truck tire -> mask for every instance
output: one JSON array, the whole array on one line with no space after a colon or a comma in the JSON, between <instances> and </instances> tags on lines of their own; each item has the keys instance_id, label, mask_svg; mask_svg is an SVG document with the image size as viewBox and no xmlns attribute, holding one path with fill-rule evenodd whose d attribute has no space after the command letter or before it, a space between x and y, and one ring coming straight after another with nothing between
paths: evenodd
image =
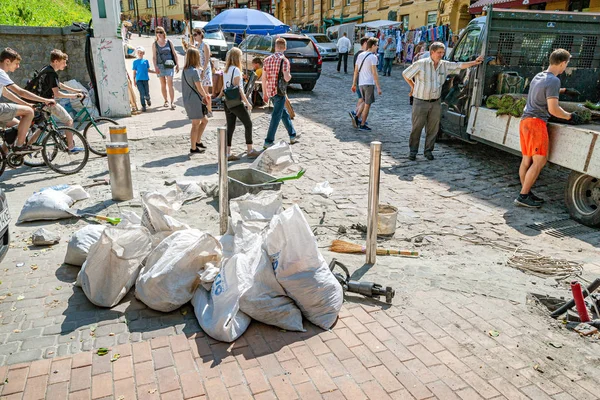
<instances>
[{"instance_id":1,"label":"truck tire","mask_svg":"<svg viewBox=\"0 0 600 400\"><path fill-rule=\"evenodd\" d=\"M565 194L565 201L570 214L573 219L587 226L596 227L600 227L600 179L574 171L572 171L568 178L568 182Z\"/></svg>"}]
</instances>

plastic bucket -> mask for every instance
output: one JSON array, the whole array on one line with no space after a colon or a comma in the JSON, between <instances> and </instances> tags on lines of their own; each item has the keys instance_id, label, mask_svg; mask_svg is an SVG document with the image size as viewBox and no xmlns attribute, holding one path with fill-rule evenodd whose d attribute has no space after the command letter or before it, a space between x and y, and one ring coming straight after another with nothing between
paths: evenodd
<instances>
[{"instance_id":1,"label":"plastic bucket","mask_svg":"<svg viewBox=\"0 0 600 400\"><path fill-rule=\"evenodd\" d=\"M397 208L393 206L385 204L380 204L378 210L378 236L393 236L395 232L398 212Z\"/></svg>"}]
</instances>

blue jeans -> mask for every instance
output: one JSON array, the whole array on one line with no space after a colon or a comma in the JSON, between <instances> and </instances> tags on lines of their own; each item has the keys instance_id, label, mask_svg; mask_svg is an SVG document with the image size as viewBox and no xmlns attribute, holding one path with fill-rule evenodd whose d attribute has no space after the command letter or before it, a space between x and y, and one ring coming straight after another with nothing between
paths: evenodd
<instances>
[{"instance_id":1,"label":"blue jeans","mask_svg":"<svg viewBox=\"0 0 600 400\"><path fill-rule=\"evenodd\" d=\"M138 80L137 82L136 80L137 87L140 95L140 99L142 107L146 107L146 100L150 100L149 87L149 81L145 80Z\"/></svg>"},{"instance_id":2,"label":"blue jeans","mask_svg":"<svg viewBox=\"0 0 600 400\"><path fill-rule=\"evenodd\" d=\"M265 145L270 145L274 143L275 137L276 132L280 122L282 120L285 127L288 132L290 138L292 139L296 136L296 132L293 125L289 114L285 106L286 96L275 95L271 99L273 103L273 110L270 123L268 130L267 136L265 140Z\"/></svg>"},{"instance_id":3,"label":"blue jeans","mask_svg":"<svg viewBox=\"0 0 600 400\"><path fill-rule=\"evenodd\" d=\"M384 58L384 62L383 71L384 75L389 74L387 75L391 75L391 72L394 58Z\"/></svg>"},{"instance_id":4,"label":"blue jeans","mask_svg":"<svg viewBox=\"0 0 600 400\"><path fill-rule=\"evenodd\" d=\"M380 73L383 69L384 57L384 53L378 53L378 66L377 68Z\"/></svg>"}]
</instances>

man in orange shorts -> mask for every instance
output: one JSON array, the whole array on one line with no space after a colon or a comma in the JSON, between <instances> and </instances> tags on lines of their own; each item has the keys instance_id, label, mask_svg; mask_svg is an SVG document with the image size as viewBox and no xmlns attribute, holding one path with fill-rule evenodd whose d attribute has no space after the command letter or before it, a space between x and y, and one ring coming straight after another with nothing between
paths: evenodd
<instances>
[{"instance_id":1,"label":"man in orange shorts","mask_svg":"<svg viewBox=\"0 0 600 400\"><path fill-rule=\"evenodd\" d=\"M567 113L559 105L559 94L564 93L568 90L560 87L561 83L558 77L566 69L571 57L570 53L563 49L557 49L550 54L548 69L536 75L531 82L527 102L520 125L520 143L523 156L519 171L522 188L520 194L514 201L517 205L532 208L540 208L544 200L534 195L531 189L547 161L549 142L547 126L547 122L551 115L561 119L570 120L575 124L580 123L581 117L575 113Z\"/></svg>"}]
</instances>

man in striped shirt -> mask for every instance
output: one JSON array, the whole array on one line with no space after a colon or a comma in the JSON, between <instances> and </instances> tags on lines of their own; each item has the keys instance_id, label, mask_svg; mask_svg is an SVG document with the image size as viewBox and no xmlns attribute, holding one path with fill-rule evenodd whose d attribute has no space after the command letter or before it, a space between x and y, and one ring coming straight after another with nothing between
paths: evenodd
<instances>
[{"instance_id":1,"label":"man in striped shirt","mask_svg":"<svg viewBox=\"0 0 600 400\"><path fill-rule=\"evenodd\" d=\"M441 103L440 99L443 86L447 76L454 71L471 67L482 63L484 57L480 56L474 61L461 63L450 62L442 59L445 53L445 47L443 43L435 42L430 45L430 57L421 59L414 63L403 71L404 78L411 88L410 96L414 96L412 115L412 128L409 141L410 154L408 160L415 161L420 141L421 131L425 126L426 136L424 155L429 160L434 160L433 151L441 117Z\"/></svg>"}]
</instances>

